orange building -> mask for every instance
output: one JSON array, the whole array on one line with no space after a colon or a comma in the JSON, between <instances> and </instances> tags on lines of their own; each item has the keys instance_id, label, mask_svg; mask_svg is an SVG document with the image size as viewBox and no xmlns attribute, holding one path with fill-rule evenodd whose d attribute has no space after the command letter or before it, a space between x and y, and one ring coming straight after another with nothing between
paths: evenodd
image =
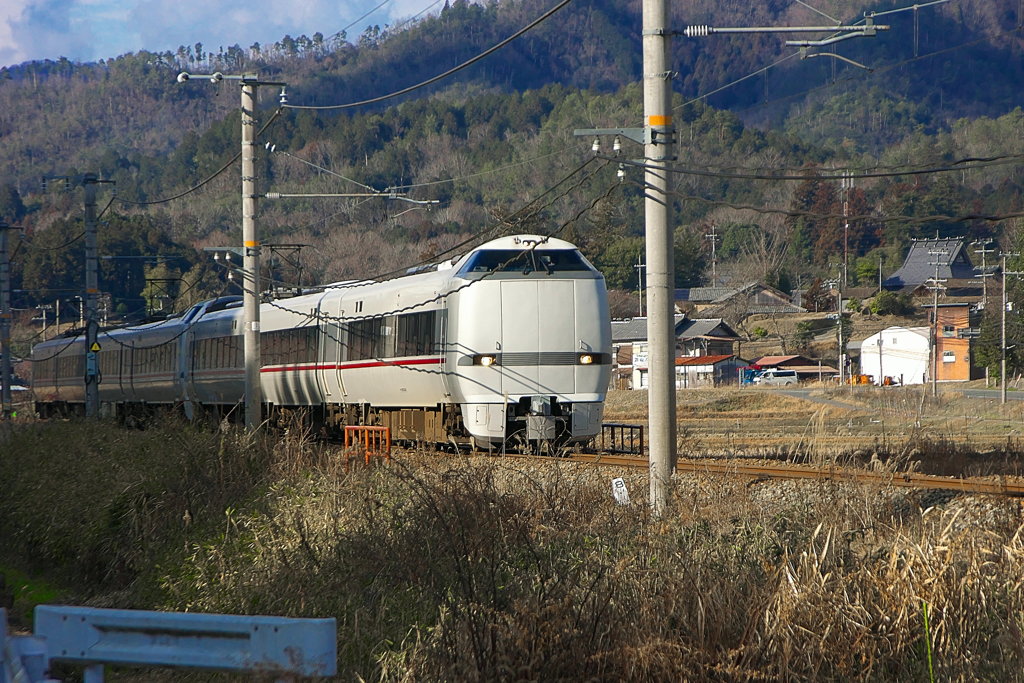
<instances>
[{"instance_id":1,"label":"orange building","mask_svg":"<svg viewBox=\"0 0 1024 683\"><path fill-rule=\"evenodd\" d=\"M969 381L972 377L971 338L976 330L971 325L970 315L971 303L940 303L937 308L934 324L934 337L936 341L936 370L935 375L938 381Z\"/></svg>"}]
</instances>

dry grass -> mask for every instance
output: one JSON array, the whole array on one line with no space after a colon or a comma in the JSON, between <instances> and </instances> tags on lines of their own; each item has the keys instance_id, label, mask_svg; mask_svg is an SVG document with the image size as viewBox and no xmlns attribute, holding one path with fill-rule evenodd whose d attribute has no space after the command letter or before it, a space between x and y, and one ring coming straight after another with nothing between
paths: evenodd
<instances>
[{"instance_id":1,"label":"dry grass","mask_svg":"<svg viewBox=\"0 0 1024 683\"><path fill-rule=\"evenodd\" d=\"M1021 508L1016 501L911 493L833 485L740 482L692 476L676 480L670 511L658 520L648 514L645 475L557 463L536 466L495 458L412 454L389 466L347 468L336 450L309 442L298 428L278 441L196 432L174 425L139 433L70 422L16 430L0 466L8 493L0 499L0 529L7 560L40 573L56 567L73 600L113 606L336 617L339 623L339 680L927 680L1018 680L1024 663L1024 545ZM611 497L610 478L624 475L634 502L620 507Z\"/></svg>"},{"instance_id":2,"label":"dry grass","mask_svg":"<svg viewBox=\"0 0 1024 683\"><path fill-rule=\"evenodd\" d=\"M972 476L1024 474L1024 465L1018 455L1024 450L1020 435L1024 430L1024 402L1012 401L1004 406L993 400L964 398L958 391L942 391L938 399L932 398L928 387L841 387L810 384L801 398L770 388L728 388L685 390L677 393L677 419L680 453L687 457L774 458L793 462L858 464L895 470L912 467L928 473ZM646 425L647 393L642 391L611 391L607 401L606 420Z\"/></svg>"}]
</instances>

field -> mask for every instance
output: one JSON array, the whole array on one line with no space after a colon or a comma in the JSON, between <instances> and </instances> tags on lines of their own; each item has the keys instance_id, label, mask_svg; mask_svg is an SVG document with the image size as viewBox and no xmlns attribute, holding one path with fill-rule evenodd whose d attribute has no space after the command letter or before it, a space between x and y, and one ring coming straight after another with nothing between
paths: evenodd
<instances>
[{"instance_id":1,"label":"field","mask_svg":"<svg viewBox=\"0 0 1024 683\"><path fill-rule=\"evenodd\" d=\"M769 458L797 462L853 464L881 463L897 469L910 468L926 473L975 476L1024 473L1021 456L1024 451L1024 402L1010 400L1003 406L997 398L966 398L961 391L963 385L941 387L938 397L932 398L929 387L838 387L834 385L810 385L795 391L764 387L688 390L677 393L678 440L680 457L701 458ZM647 392L614 391L609 394L605 418L609 422L646 424Z\"/></svg>"}]
</instances>

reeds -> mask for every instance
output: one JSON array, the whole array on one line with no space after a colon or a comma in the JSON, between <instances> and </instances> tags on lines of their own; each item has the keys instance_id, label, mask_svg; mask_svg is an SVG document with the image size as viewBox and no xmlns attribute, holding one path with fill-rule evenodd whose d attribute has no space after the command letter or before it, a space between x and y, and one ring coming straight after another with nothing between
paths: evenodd
<instances>
[{"instance_id":1,"label":"reeds","mask_svg":"<svg viewBox=\"0 0 1024 683\"><path fill-rule=\"evenodd\" d=\"M76 587L75 600L114 606L338 618L340 680L927 680L1015 680L1024 665L1024 534L1020 504L1004 499L945 497L938 508L917 493L831 484L753 483L695 476L677 479L668 513L655 519L646 504L646 476L560 462L529 465L517 460L432 454L408 455L388 465L344 467L344 455L295 428L282 440L249 437L239 432L192 434L178 425L131 433L73 424L17 433L10 443L28 451L0 458L0 477L11 485L0 501L0 528L7 556L38 570L61 563L64 584ZM610 479L624 476L634 502L618 506L611 495ZM75 458L58 452L52 438L80 446Z\"/></svg>"}]
</instances>

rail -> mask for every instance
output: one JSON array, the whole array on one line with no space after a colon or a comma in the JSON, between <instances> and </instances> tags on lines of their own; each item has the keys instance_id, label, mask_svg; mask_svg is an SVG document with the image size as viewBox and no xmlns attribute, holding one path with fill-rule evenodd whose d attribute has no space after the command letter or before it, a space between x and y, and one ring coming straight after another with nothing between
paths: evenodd
<instances>
[{"instance_id":1,"label":"rail","mask_svg":"<svg viewBox=\"0 0 1024 683\"><path fill-rule=\"evenodd\" d=\"M1024 497L1024 477L959 477L932 475L913 472L883 472L831 466L820 467L786 464L746 464L733 461L693 460L679 460L676 465L676 473L729 475L766 480L774 479L831 481L911 488L951 490L966 493L1000 495L1014 497ZM570 455L560 461L571 460L577 462L622 467L649 468L648 458L606 452L595 454L582 454ZM551 460L542 456L513 456L535 458Z\"/></svg>"}]
</instances>

